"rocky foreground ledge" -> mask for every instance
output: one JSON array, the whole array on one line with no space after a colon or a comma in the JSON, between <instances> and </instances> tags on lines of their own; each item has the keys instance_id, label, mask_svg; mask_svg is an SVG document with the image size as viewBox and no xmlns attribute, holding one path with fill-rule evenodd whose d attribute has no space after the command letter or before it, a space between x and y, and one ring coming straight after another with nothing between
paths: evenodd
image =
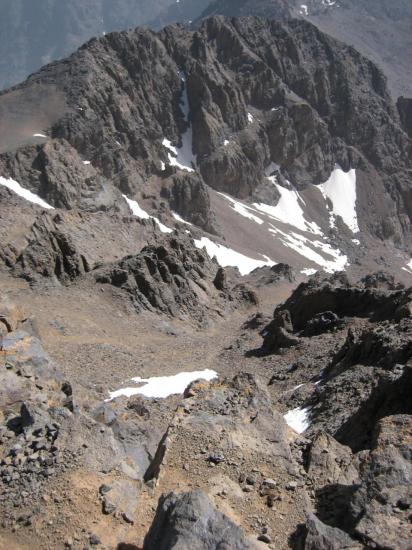
<instances>
[{"instance_id":1,"label":"rocky foreground ledge","mask_svg":"<svg viewBox=\"0 0 412 550\"><path fill-rule=\"evenodd\" d=\"M257 314L245 324L248 336L262 330L262 349L239 350L253 362L272 359L271 375L242 372L233 377L193 382L182 395L159 399L136 395L102 402L73 387L44 349L35 334L33 318L3 298L1 303L0 400L0 505L3 548L29 548L35 539L37 548L72 548L217 549L275 548L334 549L383 548L397 550L410 548L412 491L411 486L412 421L411 392L412 343L411 292L381 273L353 285L342 274L325 279L318 276L298 286L286 302L277 308L272 322Z\"/></svg>"}]
</instances>

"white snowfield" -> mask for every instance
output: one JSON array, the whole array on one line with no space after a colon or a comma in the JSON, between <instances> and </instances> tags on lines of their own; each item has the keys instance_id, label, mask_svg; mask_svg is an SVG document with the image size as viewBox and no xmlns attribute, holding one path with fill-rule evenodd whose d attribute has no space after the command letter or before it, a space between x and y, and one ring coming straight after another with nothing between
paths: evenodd
<instances>
[{"instance_id":1,"label":"white snowfield","mask_svg":"<svg viewBox=\"0 0 412 550\"><path fill-rule=\"evenodd\" d=\"M296 408L288 411L284 416L285 421L294 431L300 434L307 430L310 425L309 413L311 408L307 407L305 408Z\"/></svg>"},{"instance_id":2,"label":"white snowfield","mask_svg":"<svg viewBox=\"0 0 412 550\"><path fill-rule=\"evenodd\" d=\"M109 401L120 396L124 396L128 397L139 394L146 397L157 398L165 398L171 395L178 394L182 394L189 384L196 380L205 380L209 381L217 377L218 373L210 369L206 369L202 371L184 372L169 376L153 377L145 379L140 377L132 378L131 381L137 384L143 384L143 386L137 387L127 387L109 393L110 396Z\"/></svg>"},{"instance_id":3,"label":"white snowfield","mask_svg":"<svg viewBox=\"0 0 412 550\"><path fill-rule=\"evenodd\" d=\"M276 263L266 256L263 256L265 260L259 260L248 257L232 249L211 241L208 237L203 237L200 239L196 239L194 240L196 247L200 249L205 248L207 253L211 258L216 257L217 262L223 267L229 267L227 266L237 267L241 275L246 275L258 267L272 266Z\"/></svg>"},{"instance_id":4,"label":"white snowfield","mask_svg":"<svg viewBox=\"0 0 412 550\"><path fill-rule=\"evenodd\" d=\"M310 222L305 219L303 210L301 205L305 205L304 201L295 189L287 189L278 184L277 181L276 176L269 176L268 178L275 186L280 194L280 198L276 206L273 206L262 203L254 203L253 205L256 209L269 215L280 222L291 225L302 231L306 231L314 234L321 235L322 232L319 226L314 222Z\"/></svg>"},{"instance_id":5,"label":"white snowfield","mask_svg":"<svg viewBox=\"0 0 412 550\"><path fill-rule=\"evenodd\" d=\"M163 224L159 219L154 216L150 215L140 207L137 201L129 199L126 195L122 195L126 201L130 209L135 216L141 219L153 219L159 228L162 233L172 233L173 229L170 228Z\"/></svg>"},{"instance_id":6,"label":"white snowfield","mask_svg":"<svg viewBox=\"0 0 412 550\"><path fill-rule=\"evenodd\" d=\"M0 185L6 187L13 192L24 199L32 203L42 207L46 209L55 209L37 195L26 189L22 187L19 183L12 179L7 179L0 176Z\"/></svg>"},{"instance_id":7,"label":"white snowfield","mask_svg":"<svg viewBox=\"0 0 412 550\"><path fill-rule=\"evenodd\" d=\"M339 166L336 166L328 180L324 183L318 186L325 199L329 199L332 204L332 209L330 213L330 223L331 227L335 227L335 220L336 216L340 216L349 229L354 233L358 233L359 231L356 208L357 195L356 190L356 170L352 169L345 173Z\"/></svg>"}]
</instances>

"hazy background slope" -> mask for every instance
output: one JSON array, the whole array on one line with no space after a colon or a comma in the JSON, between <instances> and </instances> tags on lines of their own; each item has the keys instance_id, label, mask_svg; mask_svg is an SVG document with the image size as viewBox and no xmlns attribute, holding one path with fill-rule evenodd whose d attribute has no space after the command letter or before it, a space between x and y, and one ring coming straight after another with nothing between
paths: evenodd
<instances>
[{"instance_id":1,"label":"hazy background slope","mask_svg":"<svg viewBox=\"0 0 412 550\"><path fill-rule=\"evenodd\" d=\"M284 20L291 17L306 18L325 32L353 46L380 66L388 77L390 89L394 98L412 95L412 74L410 70L410 60L412 56L412 2L407 0L278 0L159 0L152 2L141 0L12 0L0 0L0 90L23 80L31 73L50 61L64 57L90 38L105 33L144 25L156 29L178 21L196 25L199 20L207 16L219 14L229 16L257 15Z\"/></svg>"},{"instance_id":2,"label":"hazy background slope","mask_svg":"<svg viewBox=\"0 0 412 550\"><path fill-rule=\"evenodd\" d=\"M146 24L153 19L165 8L172 4L173 0L158 0L151 2L142 0L0 0L0 88L5 88L25 79L28 75L50 61L66 56L90 38L114 30L121 30Z\"/></svg>"}]
</instances>

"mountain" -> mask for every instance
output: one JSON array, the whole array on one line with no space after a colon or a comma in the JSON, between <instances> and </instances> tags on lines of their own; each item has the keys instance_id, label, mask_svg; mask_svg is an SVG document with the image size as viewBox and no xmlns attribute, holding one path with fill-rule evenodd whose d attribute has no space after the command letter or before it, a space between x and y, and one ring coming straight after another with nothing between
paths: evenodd
<instances>
[{"instance_id":1,"label":"mountain","mask_svg":"<svg viewBox=\"0 0 412 550\"><path fill-rule=\"evenodd\" d=\"M388 77L390 89L394 98L412 95L412 79L409 68L412 49L411 29L412 25L412 4L407 0L336 0L309 0L305 3L298 0L241 0L214 0L200 16L200 20L204 17L220 14L230 16L260 15L283 20L294 17L307 19L323 31L353 47L376 63Z\"/></svg>"},{"instance_id":2,"label":"mountain","mask_svg":"<svg viewBox=\"0 0 412 550\"><path fill-rule=\"evenodd\" d=\"M49 64L0 96L0 549L92 548L161 550L234 548L244 550L273 547L281 549L380 548L407 550L410 545L412 390L411 103L408 97L393 103L384 74L373 62L302 18L281 22L260 17L230 18L215 14L192 29L180 23L157 32L146 28L111 33L91 40L67 58Z\"/></svg>"},{"instance_id":3,"label":"mountain","mask_svg":"<svg viewBox=\"0 0 412 550\"><path fill-rule=\"evenodd\" d=\"M20 85L0 95L0 114L3 131L0 140L0 174L37 194L52 207L90 211L130 210L122 194L165 224L175 223L172 212L208 233L202 236L211 248L226 239L228 246L258 261L289 262L301 269L342 262L353 266L372 259L365 251L373 249L373 262L405 266L404 256L385 250L388 245L406 253L410 250L411 220L410 188L411 142L387 90L385 78L378 68L356 51L328 37L308 22L295 20L283 24L258 18L226 19L220 16L209 19L195 32L181 26L169 27L157 34L147 29L110 34L98 40L94 39L66 60L49 65ZM351 187L352 197L344 209L338 205L343 186ZM247 225L248 241L232 228Z\"/></svg>"},{"instance_id":4,"label":"mountain","mask_svg":"<svg viewBox=\"0 0 412 550\"><path fill-rule=\"evenodd\" d=\"M2 56L0 63L0 90L25 79L29 74L49 62L66 56L90 38L114 31L145 25L157 30L164 26L178 22L197 25L200 20L211 15L240 16L257 15L285 21L292 17L307 19L323 31L353 47L372 60L382 69L389 79L389 88L394 98L412 95L412 80L409 69L409 60L412 47L410 28L412 23L412 6L408 0L359 0L341 0L334 2L322 0L312 0L302 3L298 0L181 0L177 2L166 0L150 3L139 0L69 0L63 3L56 0L39 0L34 4L29 0L0 0L0 49Z\"/></svg>"}]
</instances>

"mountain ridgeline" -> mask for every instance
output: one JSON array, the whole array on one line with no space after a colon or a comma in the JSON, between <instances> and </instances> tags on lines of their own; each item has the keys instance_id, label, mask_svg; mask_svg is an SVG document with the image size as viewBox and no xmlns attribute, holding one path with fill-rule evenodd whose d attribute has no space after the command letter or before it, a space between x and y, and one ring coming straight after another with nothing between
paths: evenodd
<instances>
[{"instance_id":1,"label":"mountain ridgeline","mask_svg":"<svg viewBox=\"0 0 412 550\"><path fill-rule=\"evenodd\" d=\"M387 90L385 77L376 66L353 49L332 39L307 22L295 20L285 23L257 18L230 19L216 16L206 20L196 32L177 25L169 27L158 33L145 29L115 33L91 41L67 59L48 65L25 82L0 96L0 118L3 131L0 140L0 168L3 176L29 182L30 188L54 206L66 208L98 209L103 189L116 189L131 196L144 191L165 198L180 215L210 231L214 230L205 186L243 199L264 197L275 204L278 197L265 178L265 170L273 163L278 167L284 186L289 181L299 189L325 181L337 163L345 170L357 168L362 230L380 239L387 239L406 250L410 243L412 207L410 179L411 161L411 142L398 111ZM182 148L182 140L189 140L183 148L197 170L184 170L170 163L168 144ZM184 188L199 199L192 204L178 199Z\"/></svg>"}]
</instances>

